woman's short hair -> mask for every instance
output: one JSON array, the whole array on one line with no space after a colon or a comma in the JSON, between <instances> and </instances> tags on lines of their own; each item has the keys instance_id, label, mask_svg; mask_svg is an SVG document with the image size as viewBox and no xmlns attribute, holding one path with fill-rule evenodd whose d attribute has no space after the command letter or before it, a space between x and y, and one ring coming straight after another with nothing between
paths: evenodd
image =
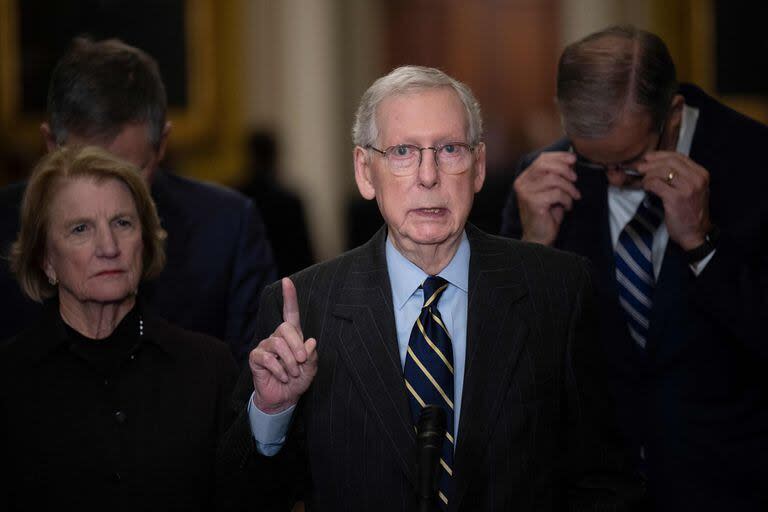
<instances>
[{"instance_id":1,"label":"woman's short hair","mask_svg":"<svg viewBox=\"0 0 768 512\"><path fill-rule=\"evenodd\" d=\"M101 148L93 146L75 147L60 147L43 157L36 166L27 185L20 211L20 231L10 253L10 265L25 295L39 302L56 294L56 288L49 283L43 267L53 199L66 181L81 179L91 179L99 182L111 179L118 180L127 186L134 200L142 231L143 255L142 279L151 278L159 274L165 263L164 241L167 235L160 225L159 216L146 184L140 174L139 169Z\"/></svg>"},{"instance_id":2,"label":"woman's short hair","mask_svg":"<svg viewBox=\"0 0 768 512\"><path fill-rule=\"evenodd\" d=\"M660 129L668 115L672 100L678 89L674 62L663 40L654 34L629 25L621 26L612 26L588 36L566 47L559 61L557 83L557 96L564 129L568 135L592 138L600 137L609 132L625 110L649 113L655 128Z\"/></svg>"},{"instance_id":3,"label":"woman's short hair","mask_svg":"<svg viewBox=\"0 0 768 512\"><path fill-rule=\"evenodd\" d=\"M478 102L469 87L436 68L409 65L396 68L388 74L375 81L363 95L355 116L352 131L353 143L358 146L375 145L378 135L378 128L376 118L376 111L380 103L385 99L394 95L444 87L452 88L457 94L465 108L467 116L467 142L473 146L481 141L483 131L481 110Z\"/></svg>"}]
</instances>

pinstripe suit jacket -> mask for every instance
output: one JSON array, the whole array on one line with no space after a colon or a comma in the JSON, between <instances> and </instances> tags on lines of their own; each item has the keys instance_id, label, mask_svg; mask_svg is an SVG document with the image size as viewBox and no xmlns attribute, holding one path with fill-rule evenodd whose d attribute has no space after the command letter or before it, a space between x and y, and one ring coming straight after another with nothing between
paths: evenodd
<instances>
[{"instance_id":1,"label":"pinstripe suit jacket","mask_svg":"<svg viewBox=\"0 0 768 512\"><path fill-rule=\"evenodd\" d=\"M486 234L468 224L467 235L471 246L466 367L454 468L455 488L450 510L534 510L589 509L615 510L621 465L607 447L610 431L604 422L611 412L601 382L600 356L591 330L589 274L583 259L567 253ZM225 508L261 509L274 506L284 498L304 498L310 510L415 510L416 447L398 350L390 285L385 258L386 231L383 227L368 243L333 260L300 272L292 277L297 287L304 336L318 339L319 369L314 381L300 401L286 445L277 456L269 458L257 455L244 406L253 389L249 371L246 367L235 397L240 416L226 436L219 455L220 475L228 488L224 493ZM258 340L269 336L281 321L282 296L279 282L265 290L259 311Z\"/></svg>"}]
</instances>

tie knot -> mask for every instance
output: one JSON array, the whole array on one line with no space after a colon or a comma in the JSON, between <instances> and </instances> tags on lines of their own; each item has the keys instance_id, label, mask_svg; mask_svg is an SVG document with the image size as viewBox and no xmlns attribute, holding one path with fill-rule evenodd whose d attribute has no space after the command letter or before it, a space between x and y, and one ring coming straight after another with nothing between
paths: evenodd
<instances>
[{"instance_id":1,"label":"tie knot","mask_svg":"<svg viewBox=\"0 0 768 512\"><path fill-rule=\"evenodd\" d=\"M663 204L661 199L654 194L647 193L636 211L634 218L645 225L649 232L653 232L658 228L662 221L664 216Z\"/></svg>"},{"instance_id":2,"label":"tie knot","mask_svg":"<svg viewBox=\"0 0 768 512\"><path fill-rule=\"evenodd\" d=\"M424 291L424 303L423 307L436 306L440 297L448 285L448 282L444 279L438 276L429 276L424 282L422 286Z\"/></svg>"}]
</instances>

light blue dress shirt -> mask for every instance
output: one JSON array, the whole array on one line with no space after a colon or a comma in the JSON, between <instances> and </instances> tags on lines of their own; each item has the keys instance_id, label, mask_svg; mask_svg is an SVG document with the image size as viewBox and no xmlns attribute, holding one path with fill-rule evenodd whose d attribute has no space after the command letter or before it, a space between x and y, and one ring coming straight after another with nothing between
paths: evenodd
<instances>
[{"instance_id":1,"label":"light blue dress shirt","mask_svg":"<svg viewBox=\"0 0 768 512\"><path fill-rule=\"evenodd\" d=\"M449 285L443 293L438 303L438 308L452 340L454 359L454 437L458 439L458 431L466 354L466 343L470 249L466 233L462 233L459 248L451 261L438 275L448 281ZM385 251L394 307L394 313L401 366L405 365L405 359L411 332L423 304L423 292L420 286L429 275L399 253L388 238ZM283 445L295 406L275 415L266 414L253 405L252 396L248 404L249 423L256 442L257 449L261 454L269 456L276 454Z\"/></svg>"},{"instance_id":2,"label":"light blue dress shirt","mask_svg":"<svg viewBox=\"0 0 768 512\"><path fill-rule=\"evenodd\" d=\"M470 245L464 232L459 247L451 262L438 275L448 281L449 285L440 297L437 307L451 337L454 357L454 435L457 440L460 415L466 352L467 311L468 307L468 283L470 252ZM401 366L404 367L407 350L411 332L424 302L423 291L420 287L429 275L399 253L388 240L386 246L386 259L391 285Z\"/></svg>"}]
</instances>

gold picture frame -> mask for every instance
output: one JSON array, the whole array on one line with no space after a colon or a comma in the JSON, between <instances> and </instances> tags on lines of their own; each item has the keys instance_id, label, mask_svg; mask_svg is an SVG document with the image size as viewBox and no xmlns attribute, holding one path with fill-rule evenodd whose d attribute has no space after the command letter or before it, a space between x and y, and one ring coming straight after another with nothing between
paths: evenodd
<instances>
[{"instance_id":1,"label":"gold picture frame","mask_svg":"<svg viewBox=\"0 0 768 512\"><path fill-rule=\"evenodd\" d=\"M174 124L172 146L178 148L189 148L211 136L215 126L216 100L218 84L215 66L214 23L214 0L183 0L183 13L185 29L184 38L186 66L186 81L187 101L183 108L169 108L168 118ZM4 146L22 154L31 154L38 151L41 145L39 127L44 118L45 112L30 114L21 111L21 53L19 45L19 6L23 0L0 0L0 151Z\"/></svg>"}]
</instances>

